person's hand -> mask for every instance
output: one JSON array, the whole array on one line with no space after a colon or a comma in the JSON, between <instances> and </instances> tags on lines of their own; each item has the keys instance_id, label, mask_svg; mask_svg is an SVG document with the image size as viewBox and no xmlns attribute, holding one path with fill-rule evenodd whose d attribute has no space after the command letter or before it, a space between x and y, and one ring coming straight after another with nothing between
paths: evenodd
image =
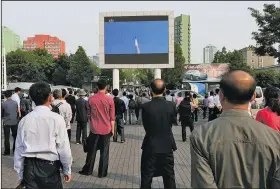
<instances>
[{"instance_id":1,"label":"person's hand","mask_svg":"<svg viewBox=\"0 0 280 189\"><path fill-rule=\"evenodd\" d=\"M66 175L65 173L64 178L64 183L67 184L71 181L71 174Z\"/></svg>"},{"instance_id":2,"label":"person's hand","mask_svg":"<svg viewBox=\"0 0 280 189\"><path fill-rule=\"evenodd\" d=\"M113 137L115 135L115 131L113 130L111 132Z\"/></svg>"},{"instance_id":3,"label":"person's hand","mask_svg":"<svg viewBox=\"0 0 280 189\"><path fill-rule=\"evenodd\" d=\"M19 180L18 182L19 186L22 182L22 180Z\"/></svg>"}]
</instances>

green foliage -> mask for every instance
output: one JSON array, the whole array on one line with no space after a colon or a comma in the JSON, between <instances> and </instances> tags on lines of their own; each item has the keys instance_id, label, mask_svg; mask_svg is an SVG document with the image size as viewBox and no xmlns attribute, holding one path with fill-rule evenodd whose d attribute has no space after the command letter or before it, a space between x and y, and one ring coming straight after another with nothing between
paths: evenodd
<instances>
[{"instance_id":1,"label":"green foliage","mask_svg":"<svg viewBox=\"0 0 280 189\"><path fill-rule=\"evenodd\" d=\"M229 63L229 69L232 70L241 70L246 71L252 74L253 74L253 70L250 67L245 61L243 56L241 52L237 50L232 51L234 52L225 52L227 51L222 52L218 51L215 55L214 58L213 63Z\"/></svg>"},{"instance_id":2,"label":"green foliage","mask_svg":"<svg viewBox=\"0 0 280 189\"><path fill-rule=\"evenodd\" d=\"M170 86L179 87L182 82L184 70L185 63L185 59L183 55L181 47L177 44L175 42L175 49L174 47L175 52L174 59L175 63L174 68L170 69L166 68L167 69L162 69L162 79Z\"/></svg>"},{"instance_id":3,"label":"green foliage","mask_svg":"<svg viewBox=\"0 0 280 189\"><path fill-rule=\"evenodd\" d=\"M91 77L97 74L97 70L86 54L85 49L84 51L83 47L79 46L78 49L75 54L70 56L70 67L69 71L67 75L67 80L70 82L72 86L78 87L82 87L85 77Z\"/></svg>"},{"instance_id":4,"label":"green foliage","mask_svg":"<svg viewBox=\"0 0 280 189\"><path fill-rule=\"evenodd\" d=\"M20 82L32 82L43 81L50 82L54 69L55 64L51 56L45 51L44 50L40 51L37 49L33 51L27 51L19 50L8 53L6 57L7 69L7 74L9 77L13 76L18 78L17 80Z\"/></svg>"},{"instance_id":5,"label":"green foliage","mask_svg":"<svg viewBox=\"0 0 280 189\"><path fill-rule=\"evenodd\" d=\"M275 6L275 4L264 4L263 13L253 8L248 8L251 12L251 16L256 19L255 20L258 26L259 27L258 32L254 32L252 33L254 41L255 39L258 45L259 46L255 48L255 53L261 56L263 56L267 54L276 58L278 58L278 64L280 64L280 49L277 50L273 45L278 44L280 43L280 8Z\"/></svg>"},{"instance_id":6,"label":"green foliage","mask_svg":"<svg viewBox=\"0 0 280 189\"><path fill-rule=\"evenodd\" d=\"M280 75L279 71L273 70L256 70L255 73L255 77L257 84L258 85L264 88L270 86L280 87Z\"/></svg>"}]
</instances>

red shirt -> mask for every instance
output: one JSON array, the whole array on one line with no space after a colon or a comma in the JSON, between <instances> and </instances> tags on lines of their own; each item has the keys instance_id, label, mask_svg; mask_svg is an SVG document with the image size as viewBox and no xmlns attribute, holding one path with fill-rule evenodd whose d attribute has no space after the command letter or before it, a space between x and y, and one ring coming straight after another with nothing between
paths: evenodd
<instances>
[{"instance_id":1,"label":"red shirt","mask_svg":"<svg viewBox=\"0 0 280 189\"><path fill-rule=\"evenodd\" d=\"M115 120L115 110L113 98L109 96L105 95L105 93L98 92L98 93L93 96L90 96L88 100L89 104L90 110L88 113L88 115L90 126L91 131L95 134L105 135L110 133L112 129L111 122Z\"/></svg>"},{"instance_id":2,"label":"red shirt","mask_svg":"<svg viewBox=\"0 0 280 189\"><path fill-rule=\"evenodd\" d=\"M272 112L269 108L265 108L259 111L258 112L256 116L256 120L278 131L280 131L280 116L279 116L274 112Z\"/></svg>"}]
</instances>

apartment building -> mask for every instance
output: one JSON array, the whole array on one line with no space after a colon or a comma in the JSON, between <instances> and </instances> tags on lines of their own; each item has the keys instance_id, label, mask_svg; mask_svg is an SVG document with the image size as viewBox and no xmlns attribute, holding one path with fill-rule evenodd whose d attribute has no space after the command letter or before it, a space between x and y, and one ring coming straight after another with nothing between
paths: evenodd
<instances>
[{"instance_id":1,"label":"apartment building","mask_svg":"<svg viewBox=\"0 0 280 189\"><path fill-rule=\"evenodd\" d=\"M251 46L247 47L246 47L240 50L241 51L244 58L245 63L246 63L253 68L260 68L269 66L273 66L275 63L275 58L272 56L259 56L254 53L254 48Z\"/></svg>"},{"instance_id":2,"label":"apartment building","mask_svg":"<svg viewBox=\"0 0 280 189\"><path fill-rule=\"evenodd\" d=\"M21 37L9 28L5 26L2 26L2 38L1 42L2 48L6 49L5 50L5 54L7 54L12 51L14 51L18 49L22 49L23 45L22 40L19 38Z\"/></svg>"},{"instance_id":3,"label":"apartment building","mask_svg":"<svg viewBox=\"0 0 280 189\"><path fill-rule=\"evenodd\" d=\"M29 37L23 42L24 50L33 50L37 48L46 49L49 53L53 55L54 58L58 58L59 55L65 54L65 42L56 37L53 37L49 35L36 35L33 37Z\"/></svg>"},{"instance_id":4,"label":"apartment building","mask_svg":"<svg viewBox=\"0 0 280 189\"><path fill-rule=\"evenodd\" d=\"M214 59L215 55L217 51L217 48L216 47L212 45L209 45L204 48L203 49L203 62L206 63L212 63Z\"/></svg>"},{"instance_id":5,"label":"apartment building","mask_svg":"<svg viewBox=\"0 0 280 189\"><path fill-rule=\"evenodd\" d=\"M174 38L175 42L181 46L184 58L185 58L185 63L188 64L191 62L191 40L191 31L190 16L181 14L181 15L175 18L174 25Z\"/></svg>"}]
</instances>

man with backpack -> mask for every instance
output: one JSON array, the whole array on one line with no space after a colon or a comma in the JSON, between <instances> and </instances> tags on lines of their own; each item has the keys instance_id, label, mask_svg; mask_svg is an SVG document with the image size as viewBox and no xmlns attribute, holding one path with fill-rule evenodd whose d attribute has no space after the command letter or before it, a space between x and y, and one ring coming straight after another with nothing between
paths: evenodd
<instances>
[{"instance_id":1,"label":"man with backpack","mask_svg":"<svg viewBox=\"0 0 280 189\"><path fill-rule=\"evenodd\" d=\"M55 89L53 92L53 93L54 100L51 106L52 107L52 111L57 113L61 115L64 118L66 125L67 132L68 136L70 142L71 140L71 127L70 122L72 118L72 110L70 104L68 104L64 98L66 94L66 90L64 89ZM61 90L65 90L64 92Z\"/></svg>"},{"instance_id":2,"label":"man with backpack","mask_svg":"<svg viewBox=\"0 0 280 189\"><path fill-rule=\"evenodd\" d=\"M131 125L133 124L135 119L136 119L136 116L135 111L137 107L137 104L135 100L133 99L133 95L131 94L129 94L129 101L128 105L129 111L129 124Z\"/></svg>"},{"instance_id":3,"label":"man with backpack","mask_svg":"<svg viewBox=\"0 0 280 189\"><path fill-rule=\"evenodd\" d=\"M21 119L31 111L31 102L28 98L27 100L28 95L23 93L20 95L20 106L21 116L20 120Z\"/></svg>"},{"instance_id":4,"label":"man with backpack","mask_svg":"<svg viewBox=\"0 0 280 189\"><path fill-rule=\"evenodd\" d=\"M115 117L116 115L115 124L115 134L112 141L117 142L117 139L118 133L121 137L121 142L124 143L125 141L124 133L123 118L124 112L126 111L126 107L124 101L119 98L118 96L119 92L118 89L114 89L112 93L114 96L113 101L114 99L115 111Z\"/></svg>"}]
</instances>

